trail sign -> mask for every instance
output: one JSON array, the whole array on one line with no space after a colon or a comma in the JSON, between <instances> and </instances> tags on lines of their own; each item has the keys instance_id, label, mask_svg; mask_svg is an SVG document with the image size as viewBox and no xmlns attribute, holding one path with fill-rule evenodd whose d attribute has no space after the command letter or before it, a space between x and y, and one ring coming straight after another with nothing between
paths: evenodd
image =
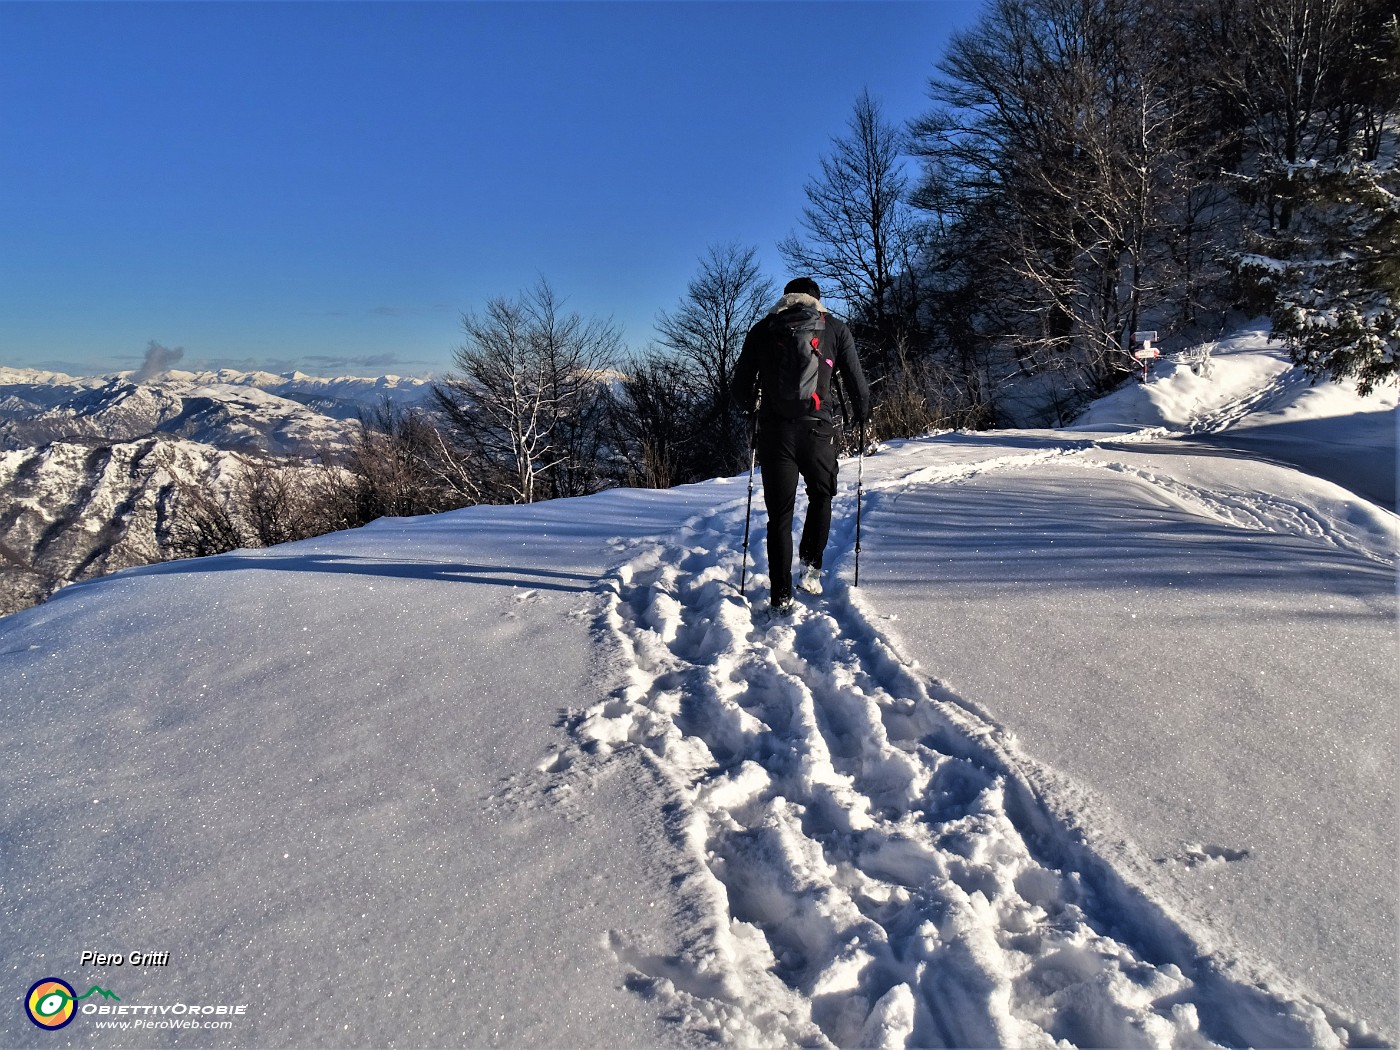
<instances>
[{"instance_id":1,"label":"trail sign","mask_svg":"<svg viewBox=\"0 0 1400 1050\"><path fill-rule=\"evenodd\" d=\"M1133 357L1142 364L1142 380L1146 381L1148 370L1151 362L1160 357L1160 351L1151 344L1159 336L1156 330L1135 331L1132 337L1134 344L1141 344L1141 348L1134 352Z\"/></svg>"},{"instance_id":2,"label":"trail sign","mask_svg":"<svg viewBox=\"0 0 1400 1050\"><path fill-rule=\"evenodd\" d=\"M1133 357L1142 364L1142 382L1146 381L1149 368L1152 362L1160 357L1160 350L1151 345L1151 339L1156 338L1157 332L1148 332L1134 333L1135 342L1141 336L1142 347L1133 353Z\"/></svg>"}]
</instances>

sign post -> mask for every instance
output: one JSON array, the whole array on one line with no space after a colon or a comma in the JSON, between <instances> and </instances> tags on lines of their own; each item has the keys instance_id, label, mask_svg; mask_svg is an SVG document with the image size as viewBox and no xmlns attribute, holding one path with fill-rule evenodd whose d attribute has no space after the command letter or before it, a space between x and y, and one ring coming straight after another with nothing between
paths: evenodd
<instances>
[{"instance_id":1,"label":"sign post","mask_svg":"<svg viewBox=\"0 0 1400 1050\"><path fill-rule=\"evenodd\" d=\"M1142 379L1145 383L1151 362L1160 357L1160 350L1152 346L1152 341L1158 338L1158 332L1154 330L1133 332L1133 344L1140 344L1140 348L1132 354L1142 365Z\"/></svg>"}]
</instances>

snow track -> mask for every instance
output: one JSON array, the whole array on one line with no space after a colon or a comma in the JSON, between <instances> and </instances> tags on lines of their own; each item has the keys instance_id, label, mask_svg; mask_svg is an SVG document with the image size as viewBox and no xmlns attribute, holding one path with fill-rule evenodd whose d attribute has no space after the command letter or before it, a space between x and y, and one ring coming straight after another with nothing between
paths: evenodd
<instances>
[{"instance_id":1,"label":"snow track","mask_svg":"<svg viewBox=\"0 0 1400 1050\"><path fill-rule=\"evenodd\" d=\"M1162 469L1145 469L1121 462L1099 462L1082 458L1079 465L1103 469L1139 479L1188 511L1242 530L1294 536L1319 544L1334 547L1388 567L1395 566L1396 539L1400 535L1395 514L1356 499L1340 488L1320 499L1315 488L1311 498L1295 494L1287 496L1267 491L1224 490L1192 484L1167 475Z\"/></svg>"},{"instance_id":2,"label":"snow track","mask_svg":"<svg viewBox=\"0 0 1400 1050\"><path fill-rule=\"evenodd\" d=\"M1188 435L1215 434L1231 428L1265 405L1279 400L1290 392L1296 392L1311 385L1309 378L1299 370L1280 367L1280 371L1261 386L1212 409L1195 414L1184 427L1184 432Z\"/></svg>"},{"instance_id":3,"label":"snow track","mask_svg":"<svg viewBox=\"0 0 1400 1050\"><path fill-rule=\"evenodd\" d=\"M596 761L621 751L650 762L675 794L671 833L694 867L676 886L689 914L689 932L679 953L660 957L614 930L609 947L634 975L630 985L686 1028L735 1045L940 1046L1052 1046L1344 1045L1364 1040L1318 1007L1230 976L1217 960L1200 958L1187 935L1086 849L1054 799L1055 774L1031 767L1006 734L905 661L882 636L846 584L828 572L828 595L771 624L735 593L743 504L719 510L638 554L607 577L598 629L604 645L621 657L625 680L606 700L570 716L575 748ZM853 514L837 513L833 549L850 551ZM761 549L755 593L766 594ZM979 469L1016 466L1015 456Z\"/></svg>"}]
</instances>

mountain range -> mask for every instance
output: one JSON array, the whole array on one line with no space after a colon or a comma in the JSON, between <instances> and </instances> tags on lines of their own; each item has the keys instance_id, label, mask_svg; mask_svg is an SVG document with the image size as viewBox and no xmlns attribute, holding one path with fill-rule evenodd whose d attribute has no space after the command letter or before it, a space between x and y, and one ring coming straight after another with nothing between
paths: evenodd
<instances>
[{"instance_id":1,"label":"mountain range","mask_svg":"<svg viewBox=\"0 0 1400 1050\"><path fill-rule=\"evenodd\" d=\"M218 489L230 483L247 457L313 458L345 448L360 413L385 401L413 403L428 395L429 382L411 377L325 378L296 373L171 370L138 382L134 372L80 378L57 372L0 367L0 615L33 605L66 584L163 559L162 539L184 488Z\"/></svg>"}]
</instances>

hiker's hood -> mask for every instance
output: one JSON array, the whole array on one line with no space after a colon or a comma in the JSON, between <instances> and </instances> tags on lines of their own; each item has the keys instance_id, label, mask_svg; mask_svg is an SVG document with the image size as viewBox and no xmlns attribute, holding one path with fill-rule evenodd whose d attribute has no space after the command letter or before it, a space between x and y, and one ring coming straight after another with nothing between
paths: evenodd
<instances>
[{"instance_id":1,"label":"hiker's hood","mask_svg":"<svg viewBox=\"0 0 1400 1050\"><path fill-rule=\"evenodd\" d=\"M805 293L795 292L784 294L769 312L770 315L775 315L796 307L806 307L825 313L825 308L819 299Z\"/></svg>"}]
</instances>

